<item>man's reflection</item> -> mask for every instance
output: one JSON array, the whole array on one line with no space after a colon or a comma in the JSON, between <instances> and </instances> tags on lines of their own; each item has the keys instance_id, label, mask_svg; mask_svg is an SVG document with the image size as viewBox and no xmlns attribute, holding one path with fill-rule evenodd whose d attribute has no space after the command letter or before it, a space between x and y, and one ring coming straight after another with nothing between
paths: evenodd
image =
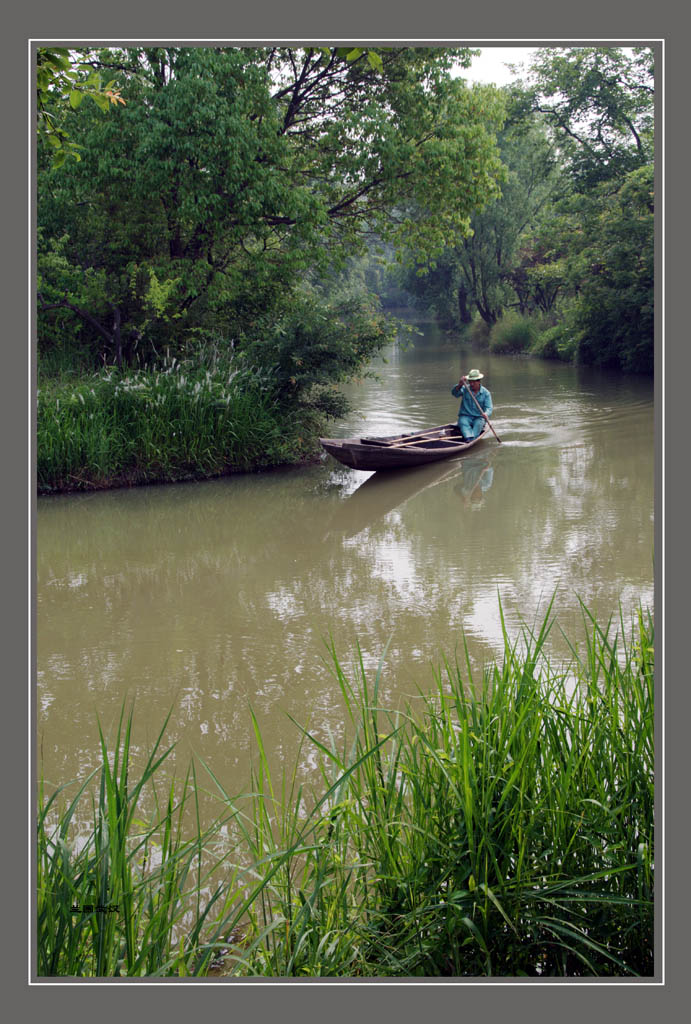
<instances>
[{"instance_id":1,"label":"man's reflection","mask_svg":"<svg viewBox=\"0 0 691 1024\"><path fill-rule=\"evenodd\" d=\"M483 505L484 496L493 483L493 467L487 457L480 457L470 458L466 457L462 462L462 473L460 481L455 488L456 492L460 494L466 508L479 508Z\"/></svg>"}]
</instances>

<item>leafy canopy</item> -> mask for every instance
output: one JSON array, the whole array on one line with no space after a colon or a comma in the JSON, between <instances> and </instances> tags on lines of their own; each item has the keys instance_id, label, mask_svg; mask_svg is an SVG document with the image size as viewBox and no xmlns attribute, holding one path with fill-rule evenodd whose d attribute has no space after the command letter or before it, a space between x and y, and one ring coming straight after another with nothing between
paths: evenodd
<instances>
[{"instance_id":1,"label":"leafy canopy","mask_svg":"<svg viewBox=\"0 0 691 1024\"><path fill-rule=\"evenodd\" d=\"M40 140L53 148L52 164L54 168L61 167L68 155L80 160L79 146L71 140L66 125L69 112L78 110L85 96L91 98L102 112L107 112L111 104L125 104L113 79L104 85L100 72L87 62L81 60L78 52L59 47L38 47L36 53L37 128Z\"/></svg>"},{"instance_id":2,"label":"leafy canopy","mask_svg":"<svg viewBox=\"0 0 691 1024\"><path fill-rule=\"evenodd\" d=\"M428 253L439 252L449 238L467 230L473 211L498 194L501 167L494 140L504 116L502 97L493 88L469 88L450 74L454 62L468 61L468 51L406 48L344 53L337 48L198 48L141 48L95 51L90 58L105 72L113 71L125 103L107 119L85 109L72 130L83 159L59 169L43 168L39 182L40 270L42 302L46 312L72 305L101 322L117 316L120 331L143 349L179 341L189 329L215 329L239 340L267 310L281 311L306 272L342 266L374 233L397 246ZM405 213L414 204L417 216Z\"/></svg>"},{"instance_id":3,"label":"leafy canopy","mask_svg":"<svg viewBox=\"0 0 691 1024\"><path fill-rule=\"evenodd\" d=\"M567 49L541 49L533 61L529 78L536 92L535 109L543 114L558 136L564 153L569 160L576 185L583 192L602 181L611 181L651 161L653 157L654 91L654 53L649 47L635 47L629 55L619 47L584 47Z\"/></svg>"}]
</instances>

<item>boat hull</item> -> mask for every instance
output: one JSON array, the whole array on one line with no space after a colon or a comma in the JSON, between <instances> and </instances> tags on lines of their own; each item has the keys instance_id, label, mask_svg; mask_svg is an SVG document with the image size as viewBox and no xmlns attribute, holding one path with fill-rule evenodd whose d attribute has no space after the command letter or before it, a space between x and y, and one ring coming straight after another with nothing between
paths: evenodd
<instances>
[{"instance_id":1,"label":"boat hull","mask_svg":"<svg viewBox=\"0 0 691 1024\"><path fill-rule=\"evenodd\" d=\"M382 437L369 437L345 439L320 438L320 442L325 451L343 464L353 469L380 471L415 467L463 454L483 440L488 431L487 425L479 436L470 442L463 441L456 424L446 424L420 432Z\"/></svg>"}]
</instances>

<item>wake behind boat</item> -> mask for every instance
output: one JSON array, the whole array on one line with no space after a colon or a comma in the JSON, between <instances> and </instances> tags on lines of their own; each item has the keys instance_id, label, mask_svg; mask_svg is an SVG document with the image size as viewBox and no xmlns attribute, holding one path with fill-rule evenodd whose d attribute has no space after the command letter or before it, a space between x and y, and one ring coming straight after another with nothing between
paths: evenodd
<instances>
[{"instance_id":1,"label":"wake behind boat","mask_svg":"<svg viewBox=\"0 0 691 1024\"><path fill-rule=\"evenodd\" d=\"M324 450L346 466L362 470L379 470L408 468L437 461L461 454L473 447L487 435L488 427L486 422L481 435L470 441L464 441L456 423L451 423L412 433L381 437L368 436L348 439L319 438Z\"/></svg>"}]
</instances>

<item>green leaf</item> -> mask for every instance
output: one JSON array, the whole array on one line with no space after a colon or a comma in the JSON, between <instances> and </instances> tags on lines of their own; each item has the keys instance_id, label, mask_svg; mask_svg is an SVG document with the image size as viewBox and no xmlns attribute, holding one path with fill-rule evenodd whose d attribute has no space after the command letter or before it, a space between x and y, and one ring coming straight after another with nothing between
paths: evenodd
<instances>
[{"instance_id":1,"label":"green leaf","mask_svg":"<svg viewBox=\"0 0 691 1024\"><path fill-rule=\"evenodd\" d=\"M89 94L93 100L102 112L107 112L109 108L108 98L98 93L89 93Z\"/></svg>"},{"instance_id":2,"label":"green leaf","mask_svg":"<svg viewBox=\"0 0 691 1024\"><path fill-rule=\"evenodd\" d=\"M367 54L368 63L373 69L379 71L383 71L383 64L382 60L380 56L377 52L370 50Z\"/></svg>"},{"instance_id":3,"label":"green leaf","mask_svg":"<svg viewBox=\"0 0 691 1024\"><path fill-rule=\"evenodd\" d=\"M69 95L69 102L71 107L75 110L80 106L84 95L81 91L77 90L72 90Z\"/></svg>"},{"instance_id":4,"label":"green leaf","mask_svg":"<svg viewBox=\"0 0 691 1024\"><path fill-rule=\"evenodd\" d=\"M58 68L61 70L66 71L70 70L71 66L69 56L58 55L49 61L53 66Z\"/></svg>"}]
</instances>

